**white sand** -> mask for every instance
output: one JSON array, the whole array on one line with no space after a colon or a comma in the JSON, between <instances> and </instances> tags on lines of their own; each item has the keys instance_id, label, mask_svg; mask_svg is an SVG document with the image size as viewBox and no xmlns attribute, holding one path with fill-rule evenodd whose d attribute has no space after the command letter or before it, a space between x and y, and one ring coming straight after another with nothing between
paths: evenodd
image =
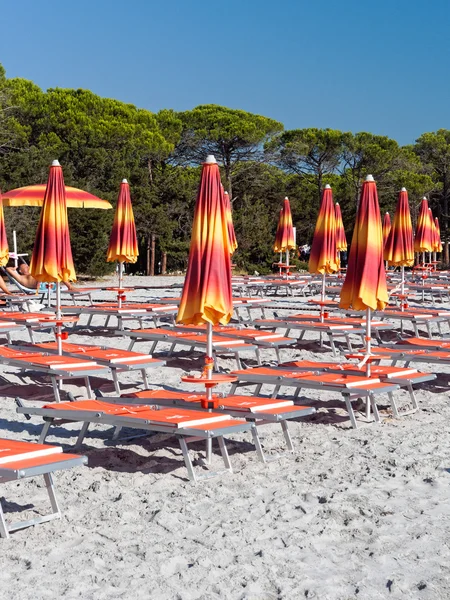
<instances>
[{"instance_id":1,"label":"white sand","mask_svg":"<svg viewBox=\"0 0 450 600\"><path fill-rule=\"evenodd\" d=\"M448 369L443 368L437 381L417 391L421 412L352 430L338 399L311 391L304 400L319 409L315 418L289 424L297 452L264 465L258 461L248 434L239 435L228 444L235 473L193 485L188 480L181 453L175 441L157 437L112 443L108 427L93 427L82 450L89 458L89 466L55 475L64 518L13 534L9 540L0 540L0 596L5 599L108 599L113 598L207 600L216 598L258 600L315 598L336 600L392 598L444 599L450 597L449 502L449 436ZM1 367L0 436L36 442L43 424L37 417L28 422L15 412L13 397L19 394L36 407L53 398L48 380L32 378L8 367ZM1 485L6 516L25 518L48 505L44 487L34 480ZM201 368L201 355L190 363L185 350L166 367L148 372L152 384L179 387L182 373ZM70 339L126 348L128 341L101 330L93 335L84 330ZM282 430L274 425L260 429L268 453L283 450ZM282 350L283 358L331 359L331 352L312 353L318 345L308 341L305 350ZM79 425L55 429L48 443L74 444ZM138 374L123 374L123 391L139 388ZM95 380L105 393L114 392L111 383ZM64 387L81 397L84 391L72 384ZM221 367L234 368L232 359L220 359ZM149 292L134 294L130 299L148 298ZM203 455L203 445L196 445L194 454ZM272 353L263 352L265 359L272 359ZM402 392L399 403L408 401Z\"/></svg>"}]
</instances>

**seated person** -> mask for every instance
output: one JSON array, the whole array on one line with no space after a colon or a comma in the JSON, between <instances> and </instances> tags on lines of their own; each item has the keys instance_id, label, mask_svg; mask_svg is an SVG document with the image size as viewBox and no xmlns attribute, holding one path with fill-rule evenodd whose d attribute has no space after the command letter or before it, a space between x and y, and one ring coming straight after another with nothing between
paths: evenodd
<instances>
[{"instance_id":1,"label":"seated person","mask_svg":"<svg viewBox=\"0 0 450 600\"><path fill-rule=\"evenodd\" d=\"M21 263L18 267L6 267L6 271L19 283L24 286L30 289L38 289L40 283L31 275L29 266L25 263ZM75 291L75 289L70 282L64 282L64 283L70 291Z\"/></svg>"}]
</instances>

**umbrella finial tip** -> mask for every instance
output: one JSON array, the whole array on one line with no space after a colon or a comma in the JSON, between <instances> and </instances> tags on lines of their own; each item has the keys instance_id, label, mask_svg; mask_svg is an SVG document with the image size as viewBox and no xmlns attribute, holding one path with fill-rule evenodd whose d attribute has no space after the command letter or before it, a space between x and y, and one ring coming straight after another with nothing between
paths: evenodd
<instances>
[{"instance_id":1,"label":"umbrella finial tip","mask_svg":"<svg viewBox=\"0 0 450 600\"><path fill-rule=\"evenodd\" d=\"M288 197L286 195L284 199L287 200L288 200Z\"/></svg>"},{"instance_id":2,"label":"umbrella finial tip","mask_svg":"<svg viewBox=\"0 0 450 600\"><path fill-rule=\"evenodd\" d=\"M52 166L60 166L60 164L58 160L53 160L52 163L51 167Z\"/></svg>"},{"instance_id":3,"label":"umbrella finial tip","mask_svg":"<svg viewBox=\"0 0 450 600\"><path fill-rule=\"evenodd\" d=\"M224 194L228 195L228 191L224 191Z\"/></svg>"},{"instance_id":4,"label":"umbrella finial tip","mask_svg":"<svg viewBox=\"0 0 450 600\"><path fill-rule=\"evenodd\" d=\"M368 182L373 182L375 181L373 175L369 174L368 174L365 181Z\"/></svg>"},{"instance_id":5,"label":"umbrella finial tip","mask_svg":"<svg viewBox=\"0 0 450 600\"><path fill-rule=\"evenodd\" d=\"M128 184L128 181L125 177L122 181L122 183Z\"/></svg>"},{"instance_id":6,"label":"umbrella finial tip","mask_svg":"<svg viewBox=\"0 0 450 600\"><path fill-rule=\"evenodd\" d=\"M214 155L210 154L212 155L207 155L205 162L207 164L217 164L217 162Z\"/></svg>"},{"instance_id":7,"label":"umbrella finial tip","mask_svg":"<svg viewBox=\"0 0 450 600\"><path fill-rule=\"evenodd\" d=\"M325 189L331 189L331 188L330 184L326 184L325 187Z\"/></svg>"},{"instance_id":8,"label":"umbrella finial tip","mask_svg":"<svg viewBox=\"0 0 450 600\"><path fill-rule=\"evenodd\" d=\"M402 192L406 192L406 190L407 192L406 187L402 187L401 190Z\"/></svg>"}]
</instances>

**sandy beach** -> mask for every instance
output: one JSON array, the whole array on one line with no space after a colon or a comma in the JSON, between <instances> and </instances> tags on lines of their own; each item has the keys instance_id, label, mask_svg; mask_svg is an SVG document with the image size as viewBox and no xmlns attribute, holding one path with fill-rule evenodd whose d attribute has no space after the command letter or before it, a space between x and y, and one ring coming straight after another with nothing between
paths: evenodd
<instances>
[{"instance_id":1,"label":"sandy beach","mask_svg":"<svg viewBox=\"0 0 450 600\"><path fill-rule=\"evenodd\" d=\"M442 599L450 597L450 508L449 499L450 461L448 382L450 369L439 366L437 379L417 389L420 412L397 419L390 418L387 405L383 411L384 422L353 429L338 398L315 391L302 393L302 403L316 407L316 415L289 424L296 452L265 464L259 463L249 434L240 434L228 442L234 473L192 485L188 480L178 443L161 435L111 441L111 427L93 426L81 451L89 458L88 467L57 473L55 479L64 518L21 531L0 542L0 596L6 600L75 599L107 599L208 600L217 598L244 600L315 599L319 600ZM36 442L43 424L39 417L28 421L15 412L14 397L19 396L34 407L53 400L50 382L21 374L16 368L0 367L0 436ZM48 505L44 487L32 480L1 485L6 518L19 509L21 519ZM168 386L188 389L179 380L187 372L200 371L203 356L197 352L193 361L185 350L168 360L167 366L148 371L152 387ZM70 340L127 348L128 340L102 328L77 328ZM333 360L330 350L320 348L311 334L300 344L282 350L282 357ZM273 455L283 451L284 442L280 426L270 425L260 429L265 451ZM53 430L47 441L69 447L75 443L79 425L67 425ZM140 389L138 373L121 374L123 392ZM111 381L94 379L94 385L107 395L115 392ZM182 280L173 278L144 278L152 286ZM63 388L81 399L84 390L69 382ZM131 294L128 299L138 301L151 297L149 291ZM220 367L234 369L234 360L221 357ZM398 394L400 404L409 402L406 391ZM27 340L26 332L13 334L14 340ZM196 444L194 454L204 456L202 444ZM262 351L264 361L273 359L271 351ZM39 333L37 339L50 339L49 333ZM125 283L131 285L139 279L128 277ZM165 356L163 344L155 356ZM135 347L148 350L149 344ZM307 299L297 298L299 306ZM168 294L159 290L152 295Z\"/></svg>"}]
</instances>

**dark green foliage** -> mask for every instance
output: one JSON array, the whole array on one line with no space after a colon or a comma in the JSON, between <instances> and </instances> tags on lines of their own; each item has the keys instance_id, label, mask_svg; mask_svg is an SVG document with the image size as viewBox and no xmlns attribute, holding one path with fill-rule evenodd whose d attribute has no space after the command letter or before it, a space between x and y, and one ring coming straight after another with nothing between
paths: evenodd
<instances>
[{"instance_id":1,"label":"dark green foliage","mask_svg":"<svg viewBox=\"0 0 450 600\"><path fill-rule=\"evenodd\" d=\"M353 133L314 128L283 131L283 125L266 117L215 105L203 105L182 113L163 110L156 114L113 99L102 98L87 90L53 89L44 92L32 82L21 79L7 79L0 64L0 187L5 190L46 181L50 162L57 157L63 166L66 183L86 190L110 201L115 205L121 179L128 178L130 185L140 249L138 263L128 266L128 272L144 273L148 271L152 236L156 242L156 273L165 252L168 272L184 271L187 264L192 222L201 165L207 154L214 154L219 162L225 187L230 193L239 248L233 258L239 271L267 273L278 258L272 251L279 212L285 195L290 198L298 244L311 243L323 186L328 183L332 186L335 200L340 203L347 235L350 242L361 182L371 172L377 181L381 211L394 211L399 188L408 188L413 220L422 195L428 194L434 213L440 217L443 237L447 240L449 227L450 171L450 131L444 130L423 134L414 146L400 147L394 139L365 132ZM69 217L72 246L77 272L99 276L115 268L105 260L114 211L69 209ZM12 247L12 229L17 231L20 251L31 253L40 209L24 208L5 208L8 237Z\"/></svg>"}]
</instances>

